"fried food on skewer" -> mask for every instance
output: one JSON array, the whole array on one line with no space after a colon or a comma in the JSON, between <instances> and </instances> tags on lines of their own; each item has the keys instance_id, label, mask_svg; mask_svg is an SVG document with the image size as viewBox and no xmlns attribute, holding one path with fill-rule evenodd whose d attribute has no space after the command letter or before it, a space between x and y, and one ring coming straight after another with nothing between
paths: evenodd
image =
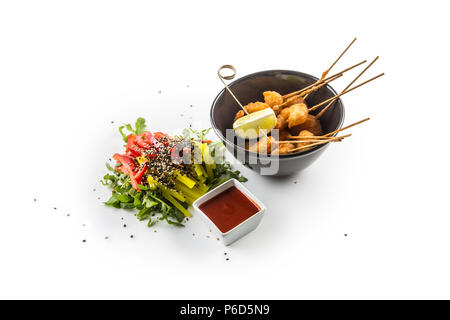
<instances>
[{"instance_id":1,"label":"fried food on skewer","mask_svg":"<svg viewBox=\"0 0 450 320\"><path fill-rule=\"evenodd\" d=\"M311 114L308 114L306 120L301 124L297 126L290 128L293 135L298 135L301 131L306 130L310 131L315 136L319 136L323 135L323 129L319 119L315 118L317 117Z\"/></svg>"},{"instance_id":2,"label":"fried food on skewer","mask_svg":"<svg viewBox=\"0 0 450 320\"><path fill-rule=\"evenodd\" d=\"M298 103L300 104L295 104L289 107L288 127L291 128L295 126L300 125L306 121L308 116L308 108L306 104L304 103Z\"/></svg>"},{"instance_id":3,"label":"fried food on skewer","mask_svg":"<svg viewBox=\"0 0 450 320\"><path fill-rule=\"evenodd\" d=\"M249 143L248 151L252 151L258 153L266 154L270 154L273 147L273 146L276 142L274 138L270 136L264 136L257 140Z\"/></svg>"},{"instance_id":4,"label":"fried food on skewer","mask_svg":"<svg viewBox=\"0 0 450 320\"><path fill-rule=\"evenodd\" d=\"M271 107L271 108L281 105L284 101L283 102L283 97L278 92L274 91L264 91L263 94L265 103Z\"/></svg>"},{"instance_id":5,"label":"fried food on skewer","mask_svg":"<svg viewBox=\"0 0 450 320\"><path fill-rule=\"evenodd\" d=\"M247 112L250 113L256 112L270 107L270 106L265 103L261 102L257 101L259 102L252 102L248 104L245 106L244 107ZM240 110L236 113L234 121L235 119L235 121L240 118L244 116L245 114L243 110Z\"/></svg>"}]
</instances>

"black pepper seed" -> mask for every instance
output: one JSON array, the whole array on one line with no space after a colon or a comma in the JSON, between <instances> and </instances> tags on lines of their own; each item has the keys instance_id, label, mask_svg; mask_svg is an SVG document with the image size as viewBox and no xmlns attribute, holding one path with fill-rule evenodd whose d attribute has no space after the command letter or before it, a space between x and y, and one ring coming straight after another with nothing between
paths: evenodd
<instances>
[{"instance_id":1,"label":"black pepper seed","mask_svg":"<svg viewBox=\"0 0 450 320\"><path fill-rule=\"evenodd\" d=\"M345 237L347 237L347 234L344 234Z\"/></svg>"},{"instance_id":2,"label":"black pepper seed","mask_svg":"<svg viewBox=\"0 0 450 320\"><path fill-rule=\"evenodd\" d=\"M226 251L224 254L225 255L227 255Z\"/></svg>"},{"instance_id":3,"label":"black pepper seed","mask_svg":"<svg viewBox=\"0 0 450 320\"><path fill-rule=\"evenodd\" d=\"M159 94L161 94L161 91L158 91Z\"/></svg>"},{"instance_id":4,"label":"black pepper seed","mask_svg":"<svg viewBox=\"0 0 450 320\"><path fill-rule=\"evenodd\" d=\"M57 210L56 206L55 208L54 206L54 210Z\"/></svg>"},{"instance_id":5,"label":"black pepper seed","mask_svg":"<svg viewBox=\"0 0 450 320\"><path fill-rule=\"evenodd\" d=\"M229 261L229 258L226 258L226 261Z\"/></svg>"},{"instance_id":6,"label":"black pepper seed","mask_svg":"<svg viewBox=\"0 0 450 320\"><path fill-rule=\"evenodd\" d=\"M125 228L128 226L125 224L122 226Z\"/></svg>"},{"instance_id":7,"label":"black pepper seed","mask_svg":"<svg viewBox=\"0 0 450 320\"><path fill-rule=\"evenodd\" d=\"M82 240L83 243L86 243L86 240Z\"/></svg>"},{"instance_id":8,"label":"black pepper seed","mask_svg":"<svg viewBox=\"0 0 450 320\"><path fill-rule=\"evenodd\" d=\"M134 236L132 235L130 235L130 238L134 238Z\"/></svg>"},{"instance_id":9,"label":"black pepper seed","mask_svg":"<svg viewBox=\"0 0 450 320\"><path fill-rule=\"evenodd\" d=\"M37 199L35 197L34 202L37 202Z\"/></svg>"},{"instance_id":10,"label":"black pepper seed","mask_svg":"<svg viewBox=\"0 0 450 320\"><path fill-rule=\"evenodd\" d=\"M111 124L114 124L114 121L111 121Z\"/></svg>"}]
</instances>

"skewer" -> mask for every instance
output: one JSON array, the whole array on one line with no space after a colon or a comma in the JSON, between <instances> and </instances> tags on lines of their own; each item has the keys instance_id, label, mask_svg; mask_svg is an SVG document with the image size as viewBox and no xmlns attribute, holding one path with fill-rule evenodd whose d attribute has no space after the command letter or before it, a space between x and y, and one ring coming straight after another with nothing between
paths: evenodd
<instances>
[{"instance_id":1,"label":"skewer","mask_svg":"<svg viewBox=\"0 0 450 320\"><path fill-rule=\"evenodd\" d=\"M326 140L303 146L289 150L289 152L300 151L300 150L312 147L318 145L329 143L329 142L340 141L345 138L351 136L351 134L347 134L347 135L337 137L333 137L337 139L334 139Z\"/></svg>"},{"instance_id":2,"label":"skewer","mask_svg":"<svg viewBox=\"0 0 450 320\"><path fill-rule=\"evenodd\" d=\"M322 74L321 80L323 80L328 74L331 70L342 57L353 44L357 39L356 37L355 37L342 53L339 56L328 69L324 72Z\"/></svg>"},{"instance_id":3,"label":"skewer","mask_svg":"<svg viewBox=\"0 0 450 320\"><path fill-rule=\"evenodd\" d=\"M344 74L344 73L353 69L367 62L367 60L364 60L360 62L337 73L321 81L316 82L306 87L294 92L292 92L281 97L284 99L286 99L301 93L315 86L319 83L329 80L335 77L340 74Z\"/></svg>"},{"instance_id":4,"label":"skewer","mask_svg":"<svg viewBox=\"0 0 450 320\"><path fill-rule=\"evenodd\" d=\"M367 121L371 119L369 117L362 120L356 122L340 129L333 131L323 136L324 137L328 137L334 134L342 131L355 126Z\"/></svg>"},{"instance_id":5,"label":"skewer","mask_svg":"<svg viewBox=\"0 0 450 320\"><path fill-rule=\"evenodd\" d=\"M342 91L343 92L350 88L367 70L379 59L379 56L377 56L360 74L345 87ZM327 110L327 109L333 105L336 100L332 100L334 101L329 102L327 106L320 111L319 114L317 114L316 118L320 118Z\"/></svg>"},{"instance_id":6,"label":"skewer","mask_svg":"<svg viewBox=\"0 0 450 320\"><path fill-rule=\"evenodd\" d=\"M314 86L310 89L308 91L310 90L313 91L318 89L339 78L343 76L342 72L341 74L334 75L333 78L327 81L325 81L321 83L316 86ZM284 102L278 106L277 106L279 111L280 108L284 108L287 104L291 102L291 100L289 99L299 96L301 96L301 94L298 95L294 96L289 98ZM304 92L306 92L305 90Z\"/></svg>"},{"instance_id":7,"label":"skewer","mask_svg":"<svg viewBox=\"0 0 450 320\"><path fill-rule=\"evenodd\" d=\"M234 66L230 65L224 65L220 67L218 71L218 76L221 81L224 85L226 89L231 95L241 108L244 112L247 116L248 114L248 112L237 98L229 88L225 81L223 80L233 80L236 75L236 70ZM231 69L233 72L233 74L227 76L223 76L220 72L224 69Z\"/></svg>"},{"instance_id":8,"label":"skewer","mask_svg":"<svg viewBox=\"0 0 450 320\"><path fill-rule=\"evenodd\" d=\"M296 140L288 140L278 141L275 143L280 144L297 143L303 143L316 142L331 141L335 141L331 138L329 139L314 139Z\"/></svg>"},{"instance_id":9,"label":"skewer","mask_svg":"<svg viewBox=\"0 0 450 320\"><path fill-rule=\"evenodd\" d=\"M353 44L357 39L356 36L352 41L340 55L333 63L330 67L330 68L323 72L321 77L319 81L321 81L327 76L330 71L341 58ZM307 98L309 94L309 93L304 96L304 99L308 99Z\"/></svg>"},{"instance_id":10,"label":"skewer","mask_svg":"<svg viewBox=\"0 0 450 320\"><path fill-rule=\"evenodd\" d=\"M382 73L378 75L358 85L339 94L320 103L308 109L309 113L310 112L329 102L337 99L341 96L346 94L378 78L384 75L384 73Z\"/></svg>"},{"instance_id":11,"label":"skewer","mask_svg":"<svg viewBox=\"0 0 450 320\"><path fill-rule=\"evenodd\" d=\"M329 137L323 136L295 136L289 135L288 137L289 139L293 139L306 140L310 138L317 139L326 139Z\"/></svg>"}]
</instances>

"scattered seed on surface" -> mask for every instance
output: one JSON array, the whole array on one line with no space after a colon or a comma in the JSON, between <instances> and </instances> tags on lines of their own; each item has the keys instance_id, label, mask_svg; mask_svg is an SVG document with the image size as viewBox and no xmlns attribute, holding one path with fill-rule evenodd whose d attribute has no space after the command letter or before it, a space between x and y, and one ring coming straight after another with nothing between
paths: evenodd
<instances>
[{"instance_id":1,"label":"scattered seed on surface","mask_svg":"<svg viewBox=\"0 0 450 320\"><path fill-rule=\"evenodd\" d=\"M161 90L157 92L159 93L160 95L162 91Z\"/></svg>"},{"instance_id":2,"label":"scattered seed on surface","mask_svg":"<svg viewBox=\"0 0 450 320\"><path fill-rule=\"evenodd\" d=\"M122 226L125 228L128 226L125 224Z\"/></svg>"},{"instance_id":3,"label":"scattered seed on surface","mask_svg":"<svg viewBox=\"0 0 450 320\"><path fill-rule=\"evenodd\" d=\"M219 241L219 238L216 238L217 241Z\"/></svg>"},{"instance_id":4,"label":"scattered seed on surface","mask_svg":"<svg viewBox=\"0 0 450 320\"><path fill-rule=\"evenodd\" d=\"M82 240L83 243L86 243L86 240Z\"/></svg>"},{"instance_id":5,"label":"scattered seed on surface","mask_svg":"<svg viewBox=\"0 0 450 320\"><path fill-rule=\"evenodd\" d=\"M96 199L100 200L102 198L99 197Z\"/></svg>"},{"instance_id":6,"label":"scattered seed on surface","mask_svg":"<svg viewBox=\"0 0 450 320\"><path fill-rule=\"evenodd\" d=\"M37 201L36 197L34 200L33 198L34 202L38 202Z\"/></svg>"},{"instance_id":7,"label":"scattered seed on surface","mask_svg":"<svg viewBox=\"0 0 450 320\"><path fill-rule=\"evenodd\" d=\"M67 214L68 217L70 217L70 214Z\"/></svg>"},{"instance_id":8,"label":"scattered seed on surface","mask_svg":"<svg viewBox=\"0 0 450 320\"><path fill-rule=\"evenodd\" d=\"M134 238L134 236L132 235L130 235L130 238Z\"/></svg>"},{"instance_id":9,"label":"scattered seed on surface","mask_svg":"<svg viewBox=\"0 0 450 320\"><path fill-rule=\"evenodd\" d=\"M343 235L346 237L349 235L345 234Z\"/></svg>"},{"instance_id":10,"label":"scattered seed on surface","mask_svg":"<svg viewBox=\"0 0 450 320\"><path fill-rule=\"evenodd\" d=\"M124 220L123 216L122 218L121 216L121 220Z\"/></svg>"},{"instance_id":11,"label":"scattered seed on surface","mask_svg":"<svg viewBox=\"0 0 450 320\"><path fill-rule=\"evenodd\" d=\"M94 188L93 191L94 192L97 190Z\"/></svg>"},{"instance_id":12,"label":"scattered seed on surface","mask_svg":"<svg viewBox=\"0 0 450 320\"><path fill-rule=\"evenodd\" d=\"M206 238L210 238L209 234L208 236L207 234Z\"/></svg>"},{"instance_id":13,"label":"scattered seed on surface","mask_svg":"<svg viewBox=\"0 0 450 320\"><path fill-rule=\"evenodd\" d=\"M192 236L195 236L195 233L192 233Z\"/></svg>"},{"instance_id":14,"label":"scattered seed on surface","mask_svg":"<svg viewBox=\"0 0 450 320\"><path fill-rule=\"evenodd\" d=\"M85 224L81 225L84 227L87 225Z\"/></svg>"},{"instance_id":15,"label":"scattered seed on surface","mask_svg":"<svg viewBox=\"0 0 450 320\"><path fill-rule=\"evenodd\" d=\"M294 184L297 184L297 181L294 181Z\"/></svg>"},{"instance_id":16,"label":"scattered seed on surface","mask_svg":"<svg viewBox=\"0 0 450 320\"><path fill-rule=\"evenodd\" d=\"M231 259L227 258L226 257L226 261L229 261Z\"/></svg>"},{"instance_id":17,"label":"scattered seed on surface","mask_svg":"<svg viewBox=\"0 0 450 320\"><path fill-rule=\"evenodd\" d=\"M107 240L110 238L107 236L106 235L104 239Z\"/></svg>"},{"instance_id":18,"label":"scattered seed on surface","mask_svg":"<svg viewBox=\"0 0 450 320\"><path fill-rule=\"evenodd\" d=\"M111 121L111 124L114 124L114 121Z\"/></svg>"},{"instance_id":19,"label":"scattered seed on surface","mask_svg":"<svg viewBox=\"0 0 450 320\"><path fill-rule=\"evenodd\" d=\"M57 210L57 208L55 207L52 209Z\"/></svg>"},{"instance_id":20,"label":"scattered seed on surface","mask_svg":"<svg viewBox=\"0 0 450 320\"><path fill-rule=\"evenodd\" d=\"M226 251L224 254L225 255L227 255Z\"/></svg>"},{"instance_id":21,"label":"scattered seed on surface","mask_svg":"<svg viewBox=\"0 0 450 320\"><path fill-rule=\"evenodd\" d=\"M155 234L157 231L158 230L154 230Z\"/></svg>"}]
</instances>

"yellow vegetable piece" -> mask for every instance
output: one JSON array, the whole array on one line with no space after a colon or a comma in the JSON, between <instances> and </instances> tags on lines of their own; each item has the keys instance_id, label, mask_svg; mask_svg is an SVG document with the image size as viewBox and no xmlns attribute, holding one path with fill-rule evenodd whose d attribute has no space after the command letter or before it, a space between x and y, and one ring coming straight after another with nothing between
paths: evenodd
<instances>
[{"instance_id":1,"label":"yellow vegetable piece","mask_svg":"<svg viewBox=\"0 0 450 320\"><path fill-rule=\"evenodd\" d=\"M181 173L176 173L176 179L184 184L190 188L193 188L195 186L196 182L188 177L180 174Z\"/></svg>"},{"instance_id":2,"label":"yellow vegetable piece","mask_svg":"<svg viewBox=\"0 0 450 320\"><path fill-rule=\"evenodd\" d=\"M158 183L158 186L162 191L167 193L175 198L180 201L184 202L186 200L184 196L184 195L174 190L169 189L165 187Z\"/></svg>"},{"instance_id":3,"label":"yellow vegetable piece","mask_svg":"<svg viewBox=\"0 0 450 320\"><path fill-rule=\"evenodd\" d=\"M203 175L203 171L198 167L201 165L197 164L194 164L194 169L196 173L199 178Z\"/></svg>"},{"instance_id":4,"label":"yellow vegetable piece","mask_svg":"<svg viewBox=\"0 0 450 320\"><path fill-rule=\"evenodd\" d=\"M148 176L147 175L147 180L150 188L151 190L155 190L157 186L157 182L152 178L154 177Z\"/></svg>"},{"instance_id":5,"label":"yellow vegetable piece","mask_svg":"<svg viewBox=\"0 0 450 320\"><path fill-rule=\"evenodd\" d=\"M195 188L190 189L183 184L177 181L176 183L175 181L175 189L182 193L183 195L191 198L195 200L203 195L205 192L202 191Z\"/></svg>"},{"instance_id":6,"label":"yellow vegetable piece","mask_svg":"<svg viewBox=\"0 0 450 320\"><path fill-rule=\"evenodd\" d=\"M186 209L175 199L169 193L165 191L163 191L163 196L170 202L178 209L187 217L190 217L190 214L188 210Z\"/></svg>"},{"instance_id":7,"label":"yellow vegetable piece","mask_svg":"<svg viewBox=\"0 0 450 320\"><path fill-rule=\"evenodd\" d=\"M209 149L208 144L204 143L202 145L202 152L203 160L205 163L206 164L212 166L213 169L215 169L216 165L215 161L211 158L210 150Z\"/></svg>"}]
</instances>

